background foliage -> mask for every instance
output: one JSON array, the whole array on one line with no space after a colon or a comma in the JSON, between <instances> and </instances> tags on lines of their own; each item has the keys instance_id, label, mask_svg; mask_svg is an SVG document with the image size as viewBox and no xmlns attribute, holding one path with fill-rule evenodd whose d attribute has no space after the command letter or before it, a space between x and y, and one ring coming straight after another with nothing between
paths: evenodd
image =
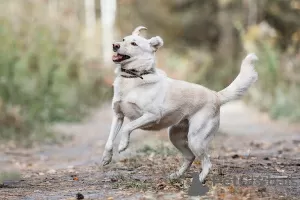
<instances>
[{"instance_id":1,"label":"background foliage","mask_svg":"<svg viewBox=\"0 0 300 200\"><path fill-rule=\"evenodd\" d=\"M237 75L241 59L249 52L256 52L260 59L257 69L259 73L259 80L246 98L249 103L268 113L274 118L279 118L295 121L300 121L300 47L300 2L296 0L155 0L149 1L141 0L118 0L116 40L120 40L123 36L129 34L137 25L143 25L148 28L147 37L158 35L162 36L166 45L157 53L158 65L165 70L171 77L199 83L212 89L219 90L228 85ZM51 141L55 140L48 128L52 123L64 121L74 121L82 118L85 113L89 112L89 108L97 105L111 95L111 85L113 78L113 70L104 67L100 56L101 23L97 24L95 36L86 41L84 32L85 28L84 19L84 1L72 0L57 1L53 0L2 0L0 6L0 139L16 140L27 144L34 140ZM96 17L100 16L100 1L96 1ZM57 2L59 9L54 9L52 2Z\"/></svg>"},{"instance_id":2,"label":"background foliage","mask_svg":"<svg viewBox=\"0 0 300 200\"><path fill-rule=\"evenodd\" d=\"M0 139L12 139L27 144L37 140L52 142L55 138L49 132L48 126L55 122L80 120L84 114L89 111L90 106L97 105L109 95L111 91L110 87L104 83L104 70L100 71L97 62L92 65L90 61L84 58L84 49L82 49L81 35L81 26L72 10L68 10L64 13L60 13L54 17L47 11L48 7L43 4L32 1L28 1L24 4L17 2L13 5L14 13L10 8L8 3L6 9L2 9L3 17L0 22L0 125Z\"/></svg>"}]
</instances>

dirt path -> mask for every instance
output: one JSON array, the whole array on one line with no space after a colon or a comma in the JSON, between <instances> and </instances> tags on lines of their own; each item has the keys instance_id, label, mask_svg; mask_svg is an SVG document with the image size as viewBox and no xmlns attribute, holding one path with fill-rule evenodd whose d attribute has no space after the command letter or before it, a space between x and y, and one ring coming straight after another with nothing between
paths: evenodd
<instances>
[{"instance_id":1,"label":"dirt path","mask_svg":"<svg viewBox=\"0 0 300 200\"><path fill-rule=\"evenodd\" d=\"M102 169L98 164L102 155L103 148L109 132L111 120L111 113L109 105L105 105L84 122L80 124L58 124L55 129L73 137L72 141L66 144L58 146L48 146L27 150L4 148L0 155L0 163L1 169L19 170L22 175L21 181L6 181L0 190L0 199L74 199L77 193L83 194L86 199L187 199L187 191L191 184L191 172L197 172L200 166L196 160L188 176L176 182L171 182L167 179L167 175L178 168L181 161L181 156L169 143L166 131L156 132L135 131L132 135L130 149L120 155L116 153L112 164ZM280 196L297 199L300 194L299 184L300 168L300 132L298 128L276 123L248 108L242 102L236 102L222 107L220 131L212 144L212 151L211 156L214 167L206 185L211 189L206 198L230 199L234 197L238 199L242 197L246 199L268 197L281 198ZM267 177L280 180L284 177L292 176L298 184L291 186L268 186L272 183L251 187L227 186L220 184L216 187L212 187L212 181L218 178L219 182L228 178L238 178L243 175L251 175L263 178Z\"/></svg>"}]
</instances>

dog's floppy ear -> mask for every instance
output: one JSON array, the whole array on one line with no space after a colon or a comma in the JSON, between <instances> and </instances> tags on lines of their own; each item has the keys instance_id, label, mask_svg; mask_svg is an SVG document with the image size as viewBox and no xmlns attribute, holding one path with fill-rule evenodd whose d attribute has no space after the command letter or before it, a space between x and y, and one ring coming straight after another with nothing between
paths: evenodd
<instances>
[{"instance_id":1,"label":"dog's floppy ear","mask_svg":"<svg viewBox=\"0 0 300 200\"><path fill-rule=\"evenodd\" d=\"M152 50L156 51L161 47L162 47L164 43L162 38L160 36L156 36L154 37L153 37L150 39L149 40L150 46L154 49Z\"/></svg>"}]
</instances>

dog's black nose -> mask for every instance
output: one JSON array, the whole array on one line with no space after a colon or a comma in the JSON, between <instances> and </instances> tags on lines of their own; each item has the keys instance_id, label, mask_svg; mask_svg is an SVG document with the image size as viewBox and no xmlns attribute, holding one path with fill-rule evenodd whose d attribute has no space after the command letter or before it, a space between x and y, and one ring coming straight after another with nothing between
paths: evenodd
<instances>
[{"instance_id":1,"label":"dog's black nose","mask_svg":"<svg viewBox=\"0 0 300 200\"><path fill-rule=\"evenodd\" d=\"M120 44L113 44L113 51L115 52L120 48Z\"/></svg>"}]
</instances>

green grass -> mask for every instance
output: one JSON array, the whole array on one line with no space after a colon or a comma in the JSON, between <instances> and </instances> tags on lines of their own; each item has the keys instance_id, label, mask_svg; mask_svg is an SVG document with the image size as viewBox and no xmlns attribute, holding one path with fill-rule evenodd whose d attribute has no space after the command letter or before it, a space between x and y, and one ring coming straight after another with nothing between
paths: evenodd
<instances>
[{"instance_id":1,"label":"green grass","mask_svg":"<svg viewBox=\"0 0 300 200\"><path fill-rule=\"evenodd\" d=\"M259 75L259 79L256 83L252 91L249 96L248 100L257 107L264 111L269 113L272 118L286 120L292 122L296 122L300 121L300 104L299 106L300 98L300 83L291 79L285 72L288 66L294 57L293 55L287 55L287 53L280 52L277 46L272 46L266 42L258 42L257 47L257 54L259 55L260 59L257 65L257 70ZM290 58L287 60L288 56Z\"/></svg>"},{"instance_id":2,"label":"green grass","mask_svg":"<svg viewBox=\"0 0 300 200\"><path fill-rule=\"evenodd\" d=\"M0 172L0 188L1 186L1 185L5 183L5 181L16 181L20 179L21 177L20 173L15 171L9 171L11 172L5 171L7 172Z\"/></svg>"},{"instance_id":3,"label":"green grass","mask_svg":"<svg viewBox=\"0 0 300 200\"><path fill-rule=\"evenodd\" d=\"M144 146L137 150L137 153L140 153L144 155L148 155L148 156L152 154L156 155L167 156L173 156L178 154L178 150L171 146L166 144L167 143L161 142L159 143L161 144L149 144L151 145L145 144Z\"/></svg>"}]
</instances>

